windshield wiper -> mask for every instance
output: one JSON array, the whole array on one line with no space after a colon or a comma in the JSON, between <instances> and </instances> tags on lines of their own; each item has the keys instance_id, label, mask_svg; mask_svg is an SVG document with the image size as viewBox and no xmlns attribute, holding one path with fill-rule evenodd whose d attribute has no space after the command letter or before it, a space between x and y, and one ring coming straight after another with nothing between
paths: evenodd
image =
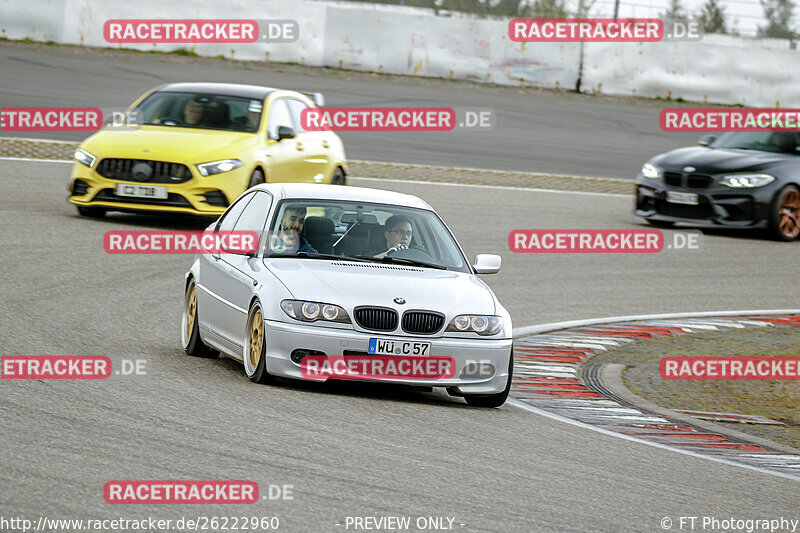
<instances>
[{"instance_id":1,"label":"windshield wiper","mask_svg":"<svg viewBox=\"0 0 800 533\"><path fill-rule=\"evenodd\" d=\"M429 268L443 270L447 270L447 268L443 266L426 262L390 256L384 256L383 258L379 258L363 256L354 256L360 259L368 260L374 262L396 263Z\"/></svg>"}]
</instances>

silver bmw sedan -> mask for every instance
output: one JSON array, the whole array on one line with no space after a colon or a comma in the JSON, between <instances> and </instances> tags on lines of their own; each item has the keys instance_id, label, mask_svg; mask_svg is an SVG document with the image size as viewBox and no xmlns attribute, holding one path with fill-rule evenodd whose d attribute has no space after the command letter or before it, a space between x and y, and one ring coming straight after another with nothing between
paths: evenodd
<instances>
[{"instance_id":1,"label":"silver bmw sedan","mask_svg":"<svg viewBox=\"0 0 800 533\"><path fill-rule=\"evenodd\" d=\"M338 379L409 384L425 387L442 387L476 407L498 407L506 401L511 382L513 361L511 317L491 290L476 274L494 274L500 269L500 256L479 254L472 266L446 224L428 204L415 196L365 188L285 183L260 185L245 191L207 231L221 237L219 247L197 255L186 277L182 335L183 347L188 355L214 357L222 353L242 363L249 379L263 384L277 377L317 381ZM237 246L246 239L224 239L237 233L257 236L257 246Z\"/></svg>"}]
</instances>

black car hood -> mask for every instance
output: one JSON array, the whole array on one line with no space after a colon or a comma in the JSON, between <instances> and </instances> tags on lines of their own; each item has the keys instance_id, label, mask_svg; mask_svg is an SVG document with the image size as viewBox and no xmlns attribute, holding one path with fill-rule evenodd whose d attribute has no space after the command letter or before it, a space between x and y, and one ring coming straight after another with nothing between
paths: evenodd
<instances>
[{"instance_id":1,"label":"black car hood","mask_svg":"<svg viewBox=\"0 0 800 533\"><path fill-rule=\"evenodd\" d=\"M702 147L698 146L677 149L652 158L651 163L657 165L666 171L675 172L681 172L685 167L690 166L695 168L695 172L699 174L719 174L729 172L744 172L759 171L779 175L783 174L782 170L789 168L797 169L800 165L800 157L792 155L750 150L740 150Z\"/></svg>"}]
</instances>

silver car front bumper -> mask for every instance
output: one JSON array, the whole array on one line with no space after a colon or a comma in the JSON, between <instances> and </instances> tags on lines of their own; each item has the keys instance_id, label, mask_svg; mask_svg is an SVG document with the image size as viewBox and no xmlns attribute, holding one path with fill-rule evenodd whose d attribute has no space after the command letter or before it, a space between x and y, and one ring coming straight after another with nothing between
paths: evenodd
<instances>
[{"instance_id":1,"label":"silver car front bumper","mask_svg":"<svg viewBox=\"0 0 800 533\"><path fill-rule=\"evenodd\" d=\"M327 379L308 378L302 374L300 365L292 361L290 354L297 349L313 350L334 356L342 356L344 351L367 352L370 338L376 337L431 342L431 354L452 356L455 362L455 373L453 378L443 379L374 379L369 381L455 388L460 394L490 394L499 393L506 389L509 371L508 367L512 344L512 339L493 339L479 338L471 339L448 337L431 338L362 332L351 330L265 320L266 366L268 372L276 376L313 381L327 381ZM474 371L477 366L482 370L476 376Z\"/></svg>"}]
</instances>

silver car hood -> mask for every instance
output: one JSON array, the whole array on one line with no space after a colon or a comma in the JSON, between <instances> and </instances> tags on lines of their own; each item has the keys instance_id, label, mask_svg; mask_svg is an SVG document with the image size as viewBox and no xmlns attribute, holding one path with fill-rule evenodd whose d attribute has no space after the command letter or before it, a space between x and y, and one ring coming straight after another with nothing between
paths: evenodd
<instances>
[{"instance_id":1,"label":"silver car hood","mask_svg":"<svg viewBox=\"0 0 800 533\"><path fill-rule=\"evenodd\" d=\"M355 306L370 305L399 309L422 309L439 311L450 317L462 313L485 314L496 314L496 308L493 294L486 284L474 275L457 272L395 265L289 258L265 259L265 265L286 287L296 299L338 304L350 312ZM393 301L397 297L405 300L405 305L399 305Z\"/></svg>"}]
</instances>

